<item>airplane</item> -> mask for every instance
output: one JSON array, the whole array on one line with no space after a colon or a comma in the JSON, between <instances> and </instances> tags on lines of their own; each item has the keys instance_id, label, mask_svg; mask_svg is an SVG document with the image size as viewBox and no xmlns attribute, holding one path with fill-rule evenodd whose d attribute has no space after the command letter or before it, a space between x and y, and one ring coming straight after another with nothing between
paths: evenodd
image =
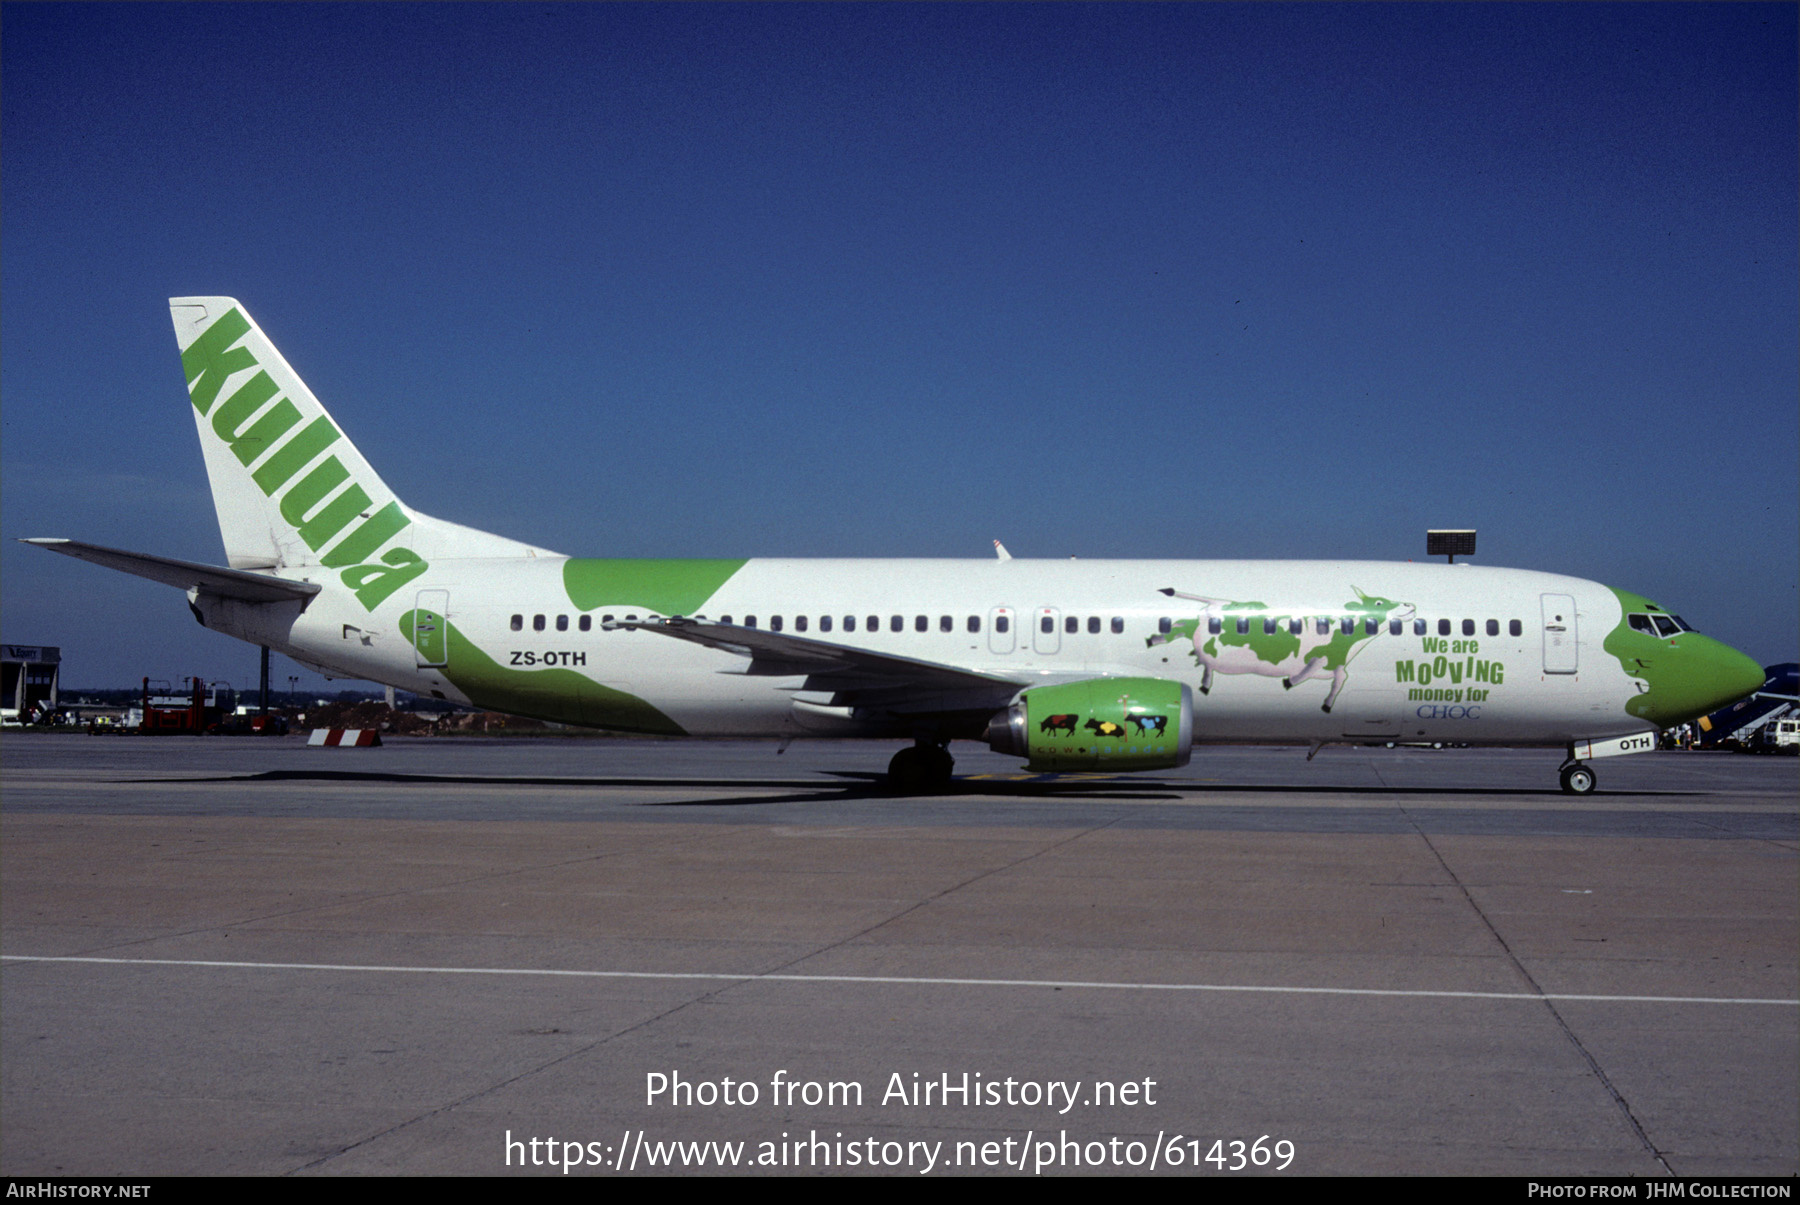
<instances>
[{"instance_id":1,"label":"airplane","mask_svg":"<svg viewBox=\"0 0 1800 1205\"><path fill-rule=\"evenodd\" d=\"M180 588L203 627L273 649L330 677L365 679L454 702L562 723L638 733L732 736L901 738L887 781L900 794L940 792L952 783L951 740L982 741L1036 773L1154 771L1185 767L1201 743L1329 744L1561 746L1560 788L1575 795L1595 790L1594 759L1655 749L1658 730L1705 714L1762 686L1762 667L1640 595L1560 574L1459 564L1253 560L1046 560L997 555L979 559L627 559L575 557L424 515L396 497L236 299L181 296L169 305L227 558L219 567L53 538L24 542Z\"/></svg>"}]
</instances>

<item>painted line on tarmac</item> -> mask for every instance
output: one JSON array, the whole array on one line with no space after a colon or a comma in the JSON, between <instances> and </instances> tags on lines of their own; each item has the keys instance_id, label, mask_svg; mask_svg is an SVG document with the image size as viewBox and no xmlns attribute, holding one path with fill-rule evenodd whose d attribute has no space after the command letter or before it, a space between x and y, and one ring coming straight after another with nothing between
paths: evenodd
<instances>
[{"instance_id":1,"label":"painted line on tarmac","mask_svg":"<svg viewBox=\"0 0 1800 1205\"><path fill-rule=\"evenodd\" d=\"M166 966L200 968L415 974L472 975L611 979L676 980L752 983L757 982L1082 989L1189 992L1217 992L1539 1001L1640 1002L1644 1003L1800 1006L1800 999L1744 998L1387 989L1261 985L1154 983L804 974L788 973L752 974L379 965L333 964L52 956L0 955L0 962L73 963L130 966Z\"/></svg>"}]
</instances>

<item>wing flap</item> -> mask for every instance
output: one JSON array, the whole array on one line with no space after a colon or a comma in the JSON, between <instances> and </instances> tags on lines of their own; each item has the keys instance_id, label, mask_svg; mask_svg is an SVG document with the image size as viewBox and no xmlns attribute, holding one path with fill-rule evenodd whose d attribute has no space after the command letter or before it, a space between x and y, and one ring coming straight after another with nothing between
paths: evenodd
<instances>
[{"instance_id":1,"label":"wing flap","mask_svg":"<svg viewBox=\"0 0 1800 1205\"><path fill-rule=\"evenodd\" d=\"M20 541L58 553L183 589L199 589L224 597L259 603L309 599L322 588L316 583L283 579L257 573L120 550L66 539L48 538L31 538Z\"/></svg>"},{"instance_id":2,"label":"wing flap","mask_svg":"<svg viewBox=\"0 0 1800 1205\"><path fill-rule=\"evenodd\" d=\"M741 673L759 676L804 676L803 691L830 695L829 705L908 713L960 711L1002 707L1025 683L1012 678L782 633L684 617L618 622L608 627L649 632L728 652L749 659Z\"/></svg>"}]
</instances>

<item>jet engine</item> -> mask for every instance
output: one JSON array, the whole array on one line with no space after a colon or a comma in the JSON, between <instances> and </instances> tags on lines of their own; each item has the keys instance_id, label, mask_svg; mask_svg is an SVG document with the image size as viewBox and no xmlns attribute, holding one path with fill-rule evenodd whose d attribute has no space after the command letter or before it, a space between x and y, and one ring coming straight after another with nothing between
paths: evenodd
<instances>
[{"instance_id":1,"label":"jet engine","mask_svg":"<svg viewBox=\"0 0 1800 1205\"><path fill-rule=\"evenodd\" d=\"M994 751L1027 758L1027 768L1034 771L1118 770L1125 771L1167 769L1186 765L1190 759L1193 733L1192 693L1188 685L1155 678L1098 678L1026 689L990 720L984 737Z\"/></svg>"}]
</instances>

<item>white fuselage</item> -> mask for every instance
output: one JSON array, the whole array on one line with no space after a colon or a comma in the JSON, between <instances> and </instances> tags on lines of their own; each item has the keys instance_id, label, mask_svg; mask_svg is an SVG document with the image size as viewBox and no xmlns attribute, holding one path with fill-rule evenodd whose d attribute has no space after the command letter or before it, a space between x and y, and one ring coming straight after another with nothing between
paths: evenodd
<instances>
[{"instance_id":1,"label":"white fuselage","mask_svg":"<svg viewBox=\"0 0 1800 1205\"><path fill-rule=\"evenodd\" d=\"M698 615L801 637L961 668L1029 685L1080 677L1144 675L1193 685L1197 741L1433 741L1560 744L1576 733L1601 737L1645 730L1622 706L1635 684L1598 645L1621 619L1617 596L1601 584L1554 574L1461 565L1361 562L752 559L706 600ZM746 675L747 658L634 630L607 630L606 622L649 618L654 612L626 602L577 611L563 582L564 557L444 560L373 615L338 591L318 595L307 608L236 607L237 623L216 602L208 623L328 670L476 705L496 705L459 678L457 663L432 667L392 619L428 590L452 625L495 664L517 674L560 668L645 700L692 735L856 733L856 725L821 724L795 703L805 679ZM1336 639L1347 619L1355 630L1331 656L1322 623ZM257 631L239 626L253 613L263 618ZM268 630L277 610L291 627ZM1392 606L1378 611L1363 605L1371 597Z\"/></svg>"}]
</instances>

